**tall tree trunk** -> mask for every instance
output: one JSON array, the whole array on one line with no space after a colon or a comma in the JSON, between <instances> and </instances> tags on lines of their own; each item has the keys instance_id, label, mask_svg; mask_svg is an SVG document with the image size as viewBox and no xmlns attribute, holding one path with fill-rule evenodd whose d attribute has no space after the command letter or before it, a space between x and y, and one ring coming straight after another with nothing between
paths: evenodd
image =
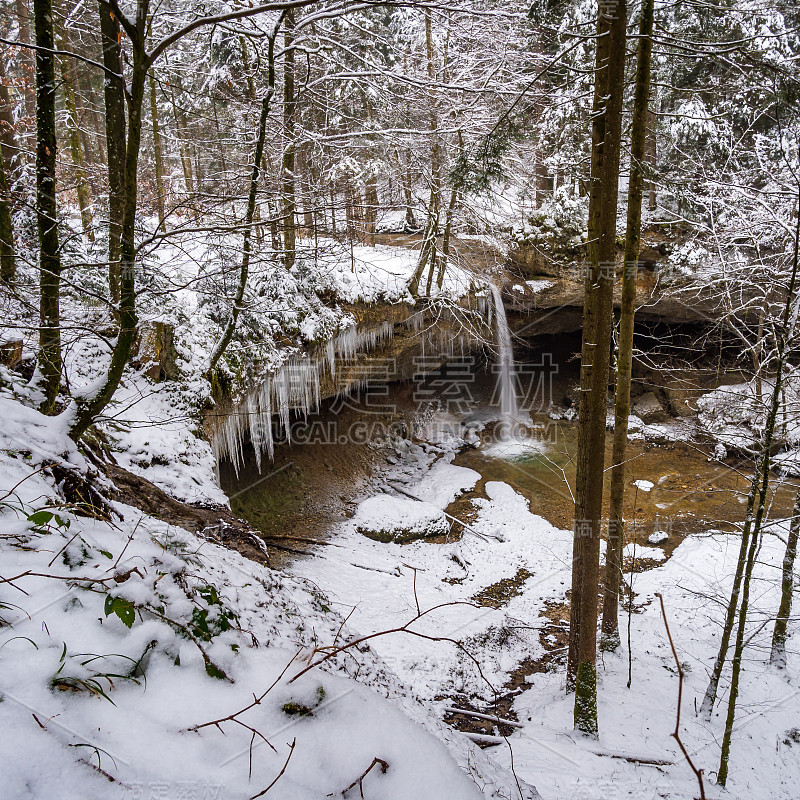
<instances>
[{"instance_id":1,"label":"tall tree trunk","mask_svg":"<svg viewBox=\"0 0 800 800\"><path fill-rule=\"evenodd\" d=\"M287 271L294 265L296 257L296 190L295 167L296 135L295 130L296 120L295 73L294 42L295 14L292 8L287 13L285 21L284 44L285 49L284 60L284 79L283 116L285 140L282 161L281 189L283 204L283 224L284 264Z\"/></svg>"},{"instance_id":2,"label":"tall tree trunk","mask_svg":"<svg viewBox=\"0 0 800 800\"><path fill-rule=\"evenodd\" d=\"M35 69L33 54L28 48L19 48L17 56L20 60L23 76L25 108L26 116L33 119L36 113L36 101L34 73ZM28 0L16 0L16 13L19 27L18 40L23 43L30 44L31 40L30 22L31 18Z\"/></svg>"},{"instance_id":3,"label":"tall tree trunk","mask_svg":"<svg viewBox=\"0 0 800 800\"><path fill-rule=\"evenodd\" d=\"M775 622L771 646L770 663L781 670L786 668L786 651L787 625L791 614L794 585L794 567L800 535L800 492L799 490L794 503L793 513L782 566L781 597L778 613Z\"/></svg>"},{"instance_id":4,"label":"tall tree trunk","mask_svg":"<svg viewBox=\"0 0 800 800\"><path fill-rule=\"evenodd\" d=\"M274 45L280 23L284 17L282 15L268 40L268 84L266 93L262 101L258 132L253 159L246 213L239 281L229 320L221 337L211 354L207 373L212 374L216 366L232 338L241 311L248 278L253 221L255 212L261 161L263 156L266 133L266 125L275 84L274 55Z\"/></svg>"},{"instance_id":5,"label":"tall tree trunk","mask_svg":"<svg viewBox=\"0 0 800 800\"><path fill-rule=\"evenodd\" d=\"M405 226L408 231L416 230L417 224L414 215L414 208L411 163L411 156L409 151L405 151L405 168L401 168L400 180L405 206Z\"/></svg>"},{"instance_id":6,"label":"tall tree trunk","mask_svg":"<svg viewBox=\"0 0 800 800\"><path fill-rule=\"evenodd\" d=\"M37 47L35 58L36 68L36 118L37 124L36 169L36 210L39 244L40 298L40 319L38 365L43 379L42 388L45 398L41 406L42 413L52 413L59 390L62 368L60 325L60 288L61 266L57 220L55 185L56 155L55 82L55 68L52 0L37 0L34 7L35 38Z\"/></svg>"},{"instance_id":7,"label":"tall tree trunk","mask_svg":"<svg viewBox=\"0 0 800 800\"><path fill-rule=\"evenodd\" d=\"M19 144L16 129L13 112L13 104L8 89L4 61L0 57L0 144L2 148L5 167L8 183L12 184L17 178L25 160L24 153Z\"/></svg>"},{"instance_id":8,"label":"tall tree trunk","mask_svg":"<svg viewBox=\"0 0 800 800\"><path fill-rule=\"evenodd\" d=\"M618 615L624 533L623 509L625 490L625 457L628 433L637 269L641 231L641 212L644 181L643 171L650 76L654 0L643 0L639 29L636 81L631 136L631 151L627 214L627 224L623 270L615 406L615 419L610 487L610 504L605 576L601 648L614 651L619 645Z\"/></svg>"},{"instance_id":9,"label":"tall tree trunk","mask_svg":"<svg viewBox=\"0 0 800 800\"><path fill-rule=\"evenodd\" d=\"M648 121L647 132L647 151L646 160L651 172L655 171L657 160L657 146L656 131L657 117L652 107L649 107L647 117ZM652 178L648 183L648 207L651 212L657 209L657 195L655 182Z\"/></svg>"},{"instance_id":10,"label":"tall tree trunk","mask_svg":"<svg viewBox=\"0 0 800 800\"><path fill-rule=\"evenodd\" d=\"M442 289L449 256L452 222L457 201L458 195L458 191L456 187L452 187L450 199L447 209L444 230L443 234L442 249L439 261L439 267L437 275L437 287L440 292Z\"/></svg>"},{"instance_id":11,"label":"tall tree trunk","mask_svg":"<svg viewBox=\"0 0 800 800\"><path fill-rule=\"evenodd\" d=\"M759 480L758 501L742 584L742 598L738 613L736 639L732 661L731 684L717 780L719 785L725 786L729 767L729 759L738 693L744 644L744 637L749 607L749 596L752 573L761 537L762 524L765 514L771 467L771 452L777 416L780 407L783 375L791 349L787 341L793 336L797 318L797 302L796 292L798 272L798 256L800 252L800 214L796 226L792 272L786 299L781 327L778 333L778 360L770 406L764 429L760 458L756 471Z\"/></svg>"},{"instance_id":12,"label":"tall tree trunk","mask_svg":"<svg viewBox=\"0 0 800 800\"><path fill-rule=\"evenodd\" d=\"M592 128L592 161L589 221L589 261L585 285L581 365L581 387L576 482L575 522L568 662L568 686L575 688L574 724L576 729L590 736L597 736L596 651L599 571L606 412L612 321L612 301L615 272L616 221L626 29L626 1L598 2L598 31Z\"/></svg>"},{"instance_id":13,"label":"tall tree trunk","mask_svg":"<svg viewBox=\"0 0 800 800\"><path fill-rule=\"evenodd\" d=\"M120 303L120 285L121 241L125 196L126 130L125 105L125 87L123 77L116 78L106 73L104 80L104 95L109 194L109 290L112 303ZM112 73L122 76L122 63L120 41L121 34L118 20L105 0L98 0L104 67Z\"/></svg>"},{"instance_id":14,"label":"tall tree trunk","mask_svg":"<svg viewBox=\"0 0 800 800\"><path fill-rule=\"evenodd\" d=\"M122 226L120 242L119 301L119 329L104 383L90 395L76 399L76 413L68 434L76 441L80 438L112 399L122 377L136 334L137 325L135 283L135 229L138 194L138 163L141 140L142 114L149 62L145 49L145 28L150 0L138 0L135 27L130 33L132 57L130 90L128 96L128 121L123 180L124 188ZM101 18L110 11L104 0L100 0Z\"/></svg>"},{"instance_id":15,"label":"tall tree trunk","mask_svg":"<svg viewBox=\"0 0 800 800\"><path fill-rule=\"evenodd\" d=\"M90 242L94 242L94 235L92 219L92 201L86 177L84 153L79 125L71 59L62 56L60 63L66 118L67 135L69 143L82 226L84 234ZM66 32L61 30L61 48L69 51L69 41Z\"/></svg>"},{"instance_id":16,"label":"tall tree trunk","mask_svg":"<svg viewBox=\"0 0 800 800\"><path fill-rule=\"evenodd\" d=\"M162 228L165 220L165 191L163 175L163 149L159 121L155 78L151 69L149 79L150 107L154 152L156 190L157 194L157 205L159 224Z\"/></svg>"},{"instance_id":17,"label":"tall tree trunk","mask_svg":"<svg viewBox=\"0 0 800 800\"><path fill-rule=\"evenodd\" d=\"M184 113L178 106L177 96L171 80L167 83L169 90L171 103L176 130L176 137L178 141L180 159L185 182L186 192L189 196L193 196L195 192L195 184L192 170L191 157L187 148L188 136L186 118ZM179 91L182 91L182 85L179 79L175 79L178 84Z\"/></svg>"},{"instance_id":18,"label":"tall tree trunk","mask_svg":"<svg viewBox=\"0 0 800 800\"><path fill-rule=\"evenodd\" d=\"M10 196L2 154L2 146L0 143L0 281L8 286L15 281L16 274L16 266Z\"/></svg>"},{"instance_id":19,"label":"tall tree trunk","mask_svg":"<svg viewBox=\"0 0 800 800\"><path fill-rule=\"evenodd\" d=\"M376 227L378 207L377 177L372 175L366 180L365 191L365 223L367 238L367 243L371 246L375 246Z\"/></svg>"}]
</instances>

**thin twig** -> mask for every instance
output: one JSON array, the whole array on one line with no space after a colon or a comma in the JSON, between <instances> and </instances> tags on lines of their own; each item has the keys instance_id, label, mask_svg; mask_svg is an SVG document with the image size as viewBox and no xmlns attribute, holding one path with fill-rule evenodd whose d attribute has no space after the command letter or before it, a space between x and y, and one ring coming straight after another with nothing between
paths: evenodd
<instances>
[{"instance_id":1,"label":"thin twig","mask_svg":"<svg viewBox=\"0 0 800 800\"><path fill-rule=\"evenodd\" d=\"M670 630L667 619L663 597L660 593L655 593L659 599L666 632L675 662L679 678L679 685L677 705L675 731L671 734L679 746L684 757L697 778L699 784L700 794L700 800L706 800L703 779L703 768L698 769L693 762L689 753L683 743L680 737L680 725L682 696L684 677L684 672L677 653Z\"/></svg>"},{"instance_id":2,"label":"thin twig","mask_svg":"<svg viewBox=\"0 0 800 800\"><path fill-rule=\"evenodd\" d=\"M274 780L263 790L255 795L251 796L250 800L254 800L266 794L277 782L282 776L287 768L295 747L296 741L296 736L291 743L289 753L282 768Z\"/></svg>"}]
</instances>

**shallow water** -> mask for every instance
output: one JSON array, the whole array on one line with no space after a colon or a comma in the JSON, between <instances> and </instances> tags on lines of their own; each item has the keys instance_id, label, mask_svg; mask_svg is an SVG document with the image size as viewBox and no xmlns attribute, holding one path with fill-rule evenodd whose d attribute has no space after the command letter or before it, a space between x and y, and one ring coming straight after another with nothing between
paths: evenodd
<instances>
[{"instance_id":1,"label":"shallow water","mask_svg":"<svg viewBox=\"0 0 800 800\"><path fill-rule=\"evenodd\" d=\"M625 517L629 530L635 525L637 541L644 542L653 532L662 531L672 535L662 545L668 554L687 533L714 529L733 530L744 518L752 465L745 461L729 459L722 463L710 459L706 447L681 440L665 446L633 440L629 442L627 452ZM533 430L532 441L514 446L493 444L488 429L481 449L465 449L455 459L454 464L476 470L484 477L471 496L482 496L485 481L503 481L528 498L531 512L542 516L559 528L572 529L574 513L573 498L578 427L576 422L554 421L540 414L534 421L543 427ZM770 518L787 517L791 512L797 482L773 475L770 487ZM608 466L611 461L612 434L606 436L606 466L605 507L608 503ZM649 492L635 486L636 481L650 481L654 486Z\"/></svg>"}]
</instances>

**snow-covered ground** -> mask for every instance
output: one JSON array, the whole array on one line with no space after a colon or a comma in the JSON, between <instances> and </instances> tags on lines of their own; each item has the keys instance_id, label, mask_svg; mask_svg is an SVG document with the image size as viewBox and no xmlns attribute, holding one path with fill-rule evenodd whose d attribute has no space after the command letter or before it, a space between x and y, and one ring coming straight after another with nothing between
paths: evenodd
<instances>
[{"instance_id":1,"label":"snow-covered ground","mask_svg":"<svg viewBox=\"0 0 800 800\"><path fill-rule=\"evenodd\" d=\"M319 588L305 578L280 574L213 543L119 504L111 521L76 515L64 501L43 463L55 463L84 476L91 468L64 434L58 419L44 417L5 394L0 400L4 424L0 438L0 513L3 523L0 539L0 757L4 797L62 799L125 797L248 799L275 782L269 797L312 800L359 789L357 781L376 758L383 760L362 779L365 796L388 798L511 798L517 790L513 776L411 699L411 693L370 647L361 646L326 662L326 669L305 669L324 655L322 648L349 641L357 634ZM225 718L218 726L203 724Z\"/></svg>"},{"instance_id":2,"label":"snow-covered ground","mask_svg":"<svg viewBox=\"0 0 800 800\"><path fill-rule=\"evenodd\" d=\"M776 526L763 542L754 583L754 597L727 792L714 784L727 704L727 671L713 718L709 724L696 715L716 652L723 609L719 603L729 590L738 549L738 538L718 532L686 538L666 562L661 548L628 545L624 554L664 565L633 576L634 614L621 616L623 642L630 622L631 685L628 689L628 645L615 654L602 654L599 676L600 740L591 742L572 732L572 698L565 693L563 667L527 677L528 689L516 697L513 709L524 726L488 753L548 798L628 798L686 800L699 796L696 780L672 737L679 683L657 596L663 595L670 626L686 676L683 699L682 738L697 764L705 770L707 798L796 798L800 771L795 733L800 706L800 652L794 646L789 671L780 674L765 663L778 596L777 570L783 557L785 531ZM443 716L454 698L488 705L524 659L538 659L546 653L539 636L548 604L565 602L570 583L572 534L529 512L527 500L503 482L485 483L486 499L473 500L479 514L469 525L473 532L449 543L432 543L421 539L408 544L378 544L356 530L380 504L364 501L353 519L339 525L335 548L293 565L290 573L313 579L354 629L366 634L409 624L410 633L375 638L372 646L417 696ZM480 479L478 472L449 464L454 452L446 446L429 473L404 474L402 489L441 509ZM499 608L475 604L482 591L521 571L529 573L516 594ZM633 477L643 491L653 485Z\"/></svg>"}]
</instances>

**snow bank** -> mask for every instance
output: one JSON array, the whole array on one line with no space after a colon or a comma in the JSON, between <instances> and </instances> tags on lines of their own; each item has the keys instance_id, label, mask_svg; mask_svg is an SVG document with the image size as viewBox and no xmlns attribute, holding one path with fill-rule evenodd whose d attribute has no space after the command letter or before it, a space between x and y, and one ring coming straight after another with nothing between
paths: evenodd
<instances>
[{"instance_id":1,"label":"snow bank","mask_svg":"<svg viewBox=\"0 0 800 800\"><path fill-rule=\"evenodd\" d=\"M385 495L379 495L360 502L352 523L357 531L367 537L382 542L407 542L417 538L445 535L449 532L449 523L441 510L431 503L416 501L408 498Z\"/></svg>"},{"instance_id":2,"label":"snow bank","mask_svg":"<svg viewBox=\"0 0 800 800\"><path fill-rule=\"evenodd\" d=\"M276 781L268 796L285 800L313 800L343 793L378 758L389 766L384 773L378 764L363 779L364 795L395 799L510 797L513 778L408 697L409 693L369 647L361 645L291 680L322 655L317 647L356 638L328 598L306 579L280 574L199 537L121 505L113 522L74 515L45 471L35 471L44 459L86 467L59 424L5 395L0 400L4 423L0 439L0 576L13 579L0 584L0 764L4 797L104 800L110 797L194 797L245 800Z\"/></svg>"}]
</instances>

